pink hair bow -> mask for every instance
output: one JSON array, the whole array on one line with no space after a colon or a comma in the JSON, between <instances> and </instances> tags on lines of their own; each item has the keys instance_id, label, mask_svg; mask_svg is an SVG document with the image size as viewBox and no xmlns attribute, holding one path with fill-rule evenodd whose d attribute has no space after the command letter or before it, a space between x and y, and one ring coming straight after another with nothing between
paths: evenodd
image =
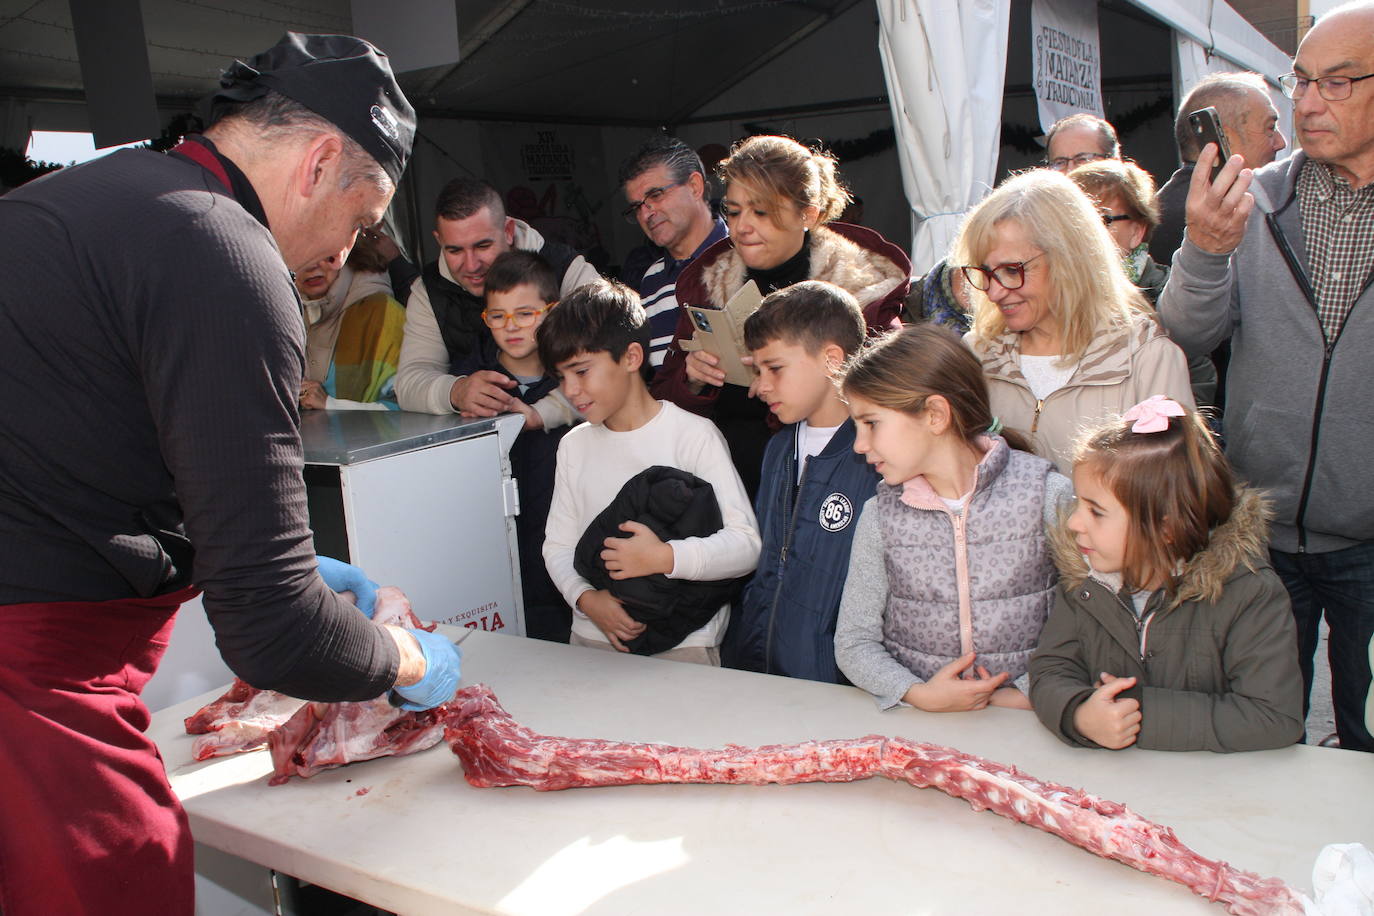
<instances>
[{"instance_id":1,"label":"pink hair bow","mask_svg":"<svg viewBox=\"0 0 1374 916\"><path fill-rule=\"evenodd\" d=\"M1185 409L1177 402L1162 395L1154 395L1132 407L1122 416L1125 421L1133 421L1132 432L1139 433L1154 433L1168 430L1169 417L1183 417L1186 413Z\"/></svg>"}]
</instances>

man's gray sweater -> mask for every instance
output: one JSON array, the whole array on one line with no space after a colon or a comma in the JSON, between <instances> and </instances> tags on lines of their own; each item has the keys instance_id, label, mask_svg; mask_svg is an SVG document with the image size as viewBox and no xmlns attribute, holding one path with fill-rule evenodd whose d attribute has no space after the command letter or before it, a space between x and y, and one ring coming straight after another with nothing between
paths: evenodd
<instances>
[{"instance_id":1,"label":"man's gray sweater","mask_svg":"<svg viewBox=\"0 0 1374 916\"><path fill-rule=\"evenodd\" d=\"M1296 193L1297 178L1307 157L1300 152L1257 171L1251 189L1257 201L1239 248L1229 256L1205 253L1185 236L1157 309L1171 336L1190 356L1211 351L1228 335L1232 342L1225 422L1227 454L1240 477L1270 493L1276 511L1271 546L1285 552L1329 552L1374 539L1374 314L1374 296L1369 277L1337 338L1325 340L1307 273L1307 252Z\"/></svg>"}]
</instances>

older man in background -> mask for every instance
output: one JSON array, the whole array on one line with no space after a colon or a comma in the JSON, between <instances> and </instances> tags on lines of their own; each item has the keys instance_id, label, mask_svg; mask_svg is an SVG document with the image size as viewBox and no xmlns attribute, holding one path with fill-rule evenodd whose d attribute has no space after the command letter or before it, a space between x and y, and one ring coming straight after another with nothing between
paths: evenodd
<instances>
[{"instance_id":1,"label":"older man in background","mask_svg":"<svg viewBox=\"0 0 1374 916\"><path fill-rule=\"evenodd\" d=\"M1241 156L1245 166L1253 170L1270 164L1287 144L1278 126L1279 115L1271 101L1263 77L1251 72L1213 73L1199 81L1182 100L1175 119L1175 138L1182 165L1157 192L1156 198L1160 211L1160 222L1150 240L1150 256L1162 265L1169 264L1182 241L1185 223L1185 208L1191 176L1200 150L1200 143L1190 127L1188 115L1202 108L1214 107L1217 111L1231 153Z\"/></svg>"},{"instance_id":2,"label":"older man in background","mask_svg":"<svg viewBox=\"0 0 1374 916\"><path fill-rule=\"evenodd\" d=\"M1121 148L1116 131L1110 123L1092 114L1080 112L1060 119L1047 131L1045 163L1049 168L1065 173L1078 166L1095 161L1121 158Z\"/></svg>"}]
</instances>

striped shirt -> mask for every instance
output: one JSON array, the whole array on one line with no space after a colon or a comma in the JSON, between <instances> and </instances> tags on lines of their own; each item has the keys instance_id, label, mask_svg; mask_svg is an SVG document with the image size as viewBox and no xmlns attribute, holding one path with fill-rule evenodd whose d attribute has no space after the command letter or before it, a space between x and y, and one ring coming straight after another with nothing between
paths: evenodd
<instances>
[{"instance_id":1,"label":"striped shirt","mask_svg":"<svg viewBox=\"0 0 1374 916\"><path fill-rule=\"evenodd\" d=\"M1355 190L1327 164L1308 159L1299 175L1297 187L1302 227L1306 245L1312 286L1317 298L1317 312L1326 339L1329 343L1337 338L1352 307L1374 271L1374 183Z\"/></svg>"},{"instance_id":2,"label":"striped shirt","mask_svg":"<svg viewBox=\"0 0 1374 916\"><path fill-rule=\"evenodd\" d=\"M716 217L711 232L688 258L677 260L666 254L650 265L639 284L639 294L649 322L651 338L649 355L652 366L660 366L675 335L679 317L676 296L676 281L687 266L713 244L727 236L727 230L724 221Z\"/></svg>"}]
</instances>

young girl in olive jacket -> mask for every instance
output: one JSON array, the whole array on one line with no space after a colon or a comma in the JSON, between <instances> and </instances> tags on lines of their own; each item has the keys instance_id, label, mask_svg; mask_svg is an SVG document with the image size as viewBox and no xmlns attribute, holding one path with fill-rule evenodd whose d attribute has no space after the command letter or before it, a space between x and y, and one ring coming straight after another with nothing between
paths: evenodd
<instances>
[{"instance_id":1,"label":"young girl in olive jacket","mask_svg":"<svg viewBox=\"0 0 1374 916\"><path fill-rule=\"evenodd\" d=\"M1151 397L1082 441L1075 456L1073 478L1078 505L1057 534L1056 559L1061 575L1056 600L1030 664L1032 706L1044 725L1072 745L1118 749L1134 744L1147 749L1233 751L1274 748L1294 743L1303 735L1302 688L1289 598L1267 557L1268 504L1257 492L1237 483L1217 444L1199 415L1162 396Z\"/></svg>"}]
</instances>

